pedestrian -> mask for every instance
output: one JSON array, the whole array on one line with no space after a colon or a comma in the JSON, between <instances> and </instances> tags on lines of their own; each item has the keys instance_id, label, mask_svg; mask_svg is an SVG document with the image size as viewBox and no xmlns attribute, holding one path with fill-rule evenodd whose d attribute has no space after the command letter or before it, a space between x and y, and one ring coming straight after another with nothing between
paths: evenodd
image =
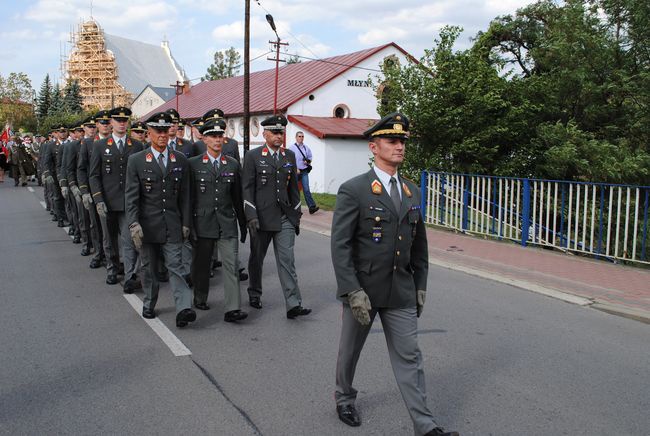
<instances>
[{"instance_id":1,"label":"pedestrian","mask_svg":"<svg viewBox=\"0 0 650 436\"><path fill-rule=\"evenodd\" d=\"M369 147L374 157L374 165L372 169L343 183L339 189L332 225L331 255L337 282L337 298L343 303L342 324L336 370L336 385L335 398L339 419L350 426L359 426L362 422L354 404L358 393L352 386L357 362L375 316L380 317L394 374L414 426L415 435L440 436L457 436L458 432L447 432L437 425L426 403L426 391L422 359L417 339L417 319L421 314L425 302L428 268L428 255L426 233L420 209L420 191L414 183L400 176L398 170L403 161L409 125L407 117L399 113L390 113L363 134L369 138Z\"/></svg>"},{"instance_id":2,"label":"pedestrian","mask_svg":"<svg viewBox=\"0 0 650 436\"><path fill-rule=\"evenodd\" d=\"M157 112L146 121L151 145L142 151L132 155L128 160L126 186L126 213L132 240L141 257L143 276L144 299L142 314L144 318L151 319L156 317L155 308L158 299L159 285L156 274L159 259L158 252L162 249L166 265L170 275L170 282L176 308L176 327L183 327L196 320L196 312L191 308L192 292L183 276L181 252L183 241L189 239L191 223L190 183L189 164L183 154L172 150L168 147L169 129L172 123L172 118L167 112Z\"/></svg>"},{"instance_id":3,"label":"pedestrian","mask_svg":"<svg viewBox=\"0 0 650 436\"><path fill-rule=\"evenodd\" d=\"M120 253L119 248L121 243L124 275L123 292L129 294L143 287L137 275L137 253L131 239L125 212L125 190L127 161L130 156L142 150L143 146L140 142L127 138L126 134L131 110L125 107L116 107L110 111L110 123L112 127L112 134L106 138L94 142L90 159L89 178L91 190L104 235L104 248L107 264L107 273L106 284L118 284L117 276L120 272Z\"/></svg>"},{"instance_id":4,"label":"pedestrian","mask_svg":"<svg viewBox=\"0 0 650 436\"><path fill-rule=\"evenodd\" d=\"M295 266L294 250L295 238L300 232L300 200L297 183L295 157L293 152L282 147L287 120L283 115L275 115L263 120L265 144L247 153L244 158L243 175L243 197L248 229L251 239L251 249L249 259L249 305L257 309L262 309L262 267L269 244L273 241L275 255L279 278L284 295L288 319L310 314L312 310L303 307Z\"/></svg>"},{"instance_id":5,"label":"pedestrian","mask_svg":"<svg viewBox=\"0 0 650 436\"><path fill-rule=\"evenodd\" d=\"M192 270L194 286L194 306L202 310L209 310L207 303L212 254L216 244L223 260L224 306L225 311L224 319L227 323L246 319L247 313L241 310L238 247L238 229L243 244L247 234L246 221L243 208L241 177L241 167L235 159L222 153L226 123L223 119L213 119L206 122L200 129L208 150L203 154L190 159L193 225L195 237Z\"/></svg>"},{"instance_id":6,"label":"pedestrian","mask_svg":"<svg viewBox=\"0 0 650 436\"><path fill-rule=\"evenodd\" d=\"M319 208L311 195L309 183L309 174L312 169L312 151L304 142L304 134L301 130L296 133L296 142L288 148L293 151L296 157L298 180L301 184L304 197L309 209L309 213L313 214L319 210Z\"/></svg>"}]
</instances>

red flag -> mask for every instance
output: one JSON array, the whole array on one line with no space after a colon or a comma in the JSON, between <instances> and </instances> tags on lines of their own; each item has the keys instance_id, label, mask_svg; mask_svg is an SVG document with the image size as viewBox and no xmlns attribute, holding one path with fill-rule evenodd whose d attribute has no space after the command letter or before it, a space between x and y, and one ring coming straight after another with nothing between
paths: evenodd
<instances>
[{"instance_id":1,"label":"red flag","mask_svg":"<svg viewBox=\"0 0 650 436\"><path fill-rule=\"evenodd\" d=\"M0 140L4 141L6 143L8 142L13 133L10 128L8 124L5 127L5 128L0 136Z\"/></svg>"}]
</instances>

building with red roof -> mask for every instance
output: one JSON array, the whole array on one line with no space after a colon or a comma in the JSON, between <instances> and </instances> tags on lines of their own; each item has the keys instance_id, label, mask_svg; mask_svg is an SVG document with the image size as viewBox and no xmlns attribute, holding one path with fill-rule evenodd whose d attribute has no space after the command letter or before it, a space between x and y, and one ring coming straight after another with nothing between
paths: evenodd
<instances>
[{"instance_id":1,"label":"building with red roof","mask_svg":"<svg viewBox=\"0 0 650 436\"><path fill-rule=\"evenodd\" d=\"M313 155L313 169L310 175L311 191L335 193L342 182L355 175L367 170L371 155L362 133L375 121L379 119L375 86L381 83L382 78L380 66L388 60L403 64L412 60L411 56L394 42L384 45L334 57L285 65L279 68L277 111L284 114L289 120L286 137L287 146L294 142L296 132L303 131L305 135L304 142L311 148ZM243 98L244 76L237 76L220 80L201 82L191 87L186 86L182 94L166 102L141 118L146 119L153 113L177 107L182 118L194 120L213 108L223 109L227 122L227 136L243 142ZM250 148L264 144L260 122L274 112L275 68L250 74Z\"/></svg>"}]
</instances>

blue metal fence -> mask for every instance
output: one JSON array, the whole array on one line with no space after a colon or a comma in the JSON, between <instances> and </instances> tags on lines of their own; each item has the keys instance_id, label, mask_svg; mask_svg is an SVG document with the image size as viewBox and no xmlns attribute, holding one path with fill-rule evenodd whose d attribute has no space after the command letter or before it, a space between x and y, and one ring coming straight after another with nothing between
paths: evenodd
<instances>
[{"instance_id":1,"label":"blue metal fence","mask_svg":"<svg viewBox=\"0 0 650 436\"><path fill-rule=\"evenodd\" d=\"M649 218L650 186L640 186L546 180L443 173L424 171L421 175L422 209L426 222L473 234L481 234L515 241L524 246L534 244L611 259L650 264L648 224Z\"/></svg>"}]
</instances>

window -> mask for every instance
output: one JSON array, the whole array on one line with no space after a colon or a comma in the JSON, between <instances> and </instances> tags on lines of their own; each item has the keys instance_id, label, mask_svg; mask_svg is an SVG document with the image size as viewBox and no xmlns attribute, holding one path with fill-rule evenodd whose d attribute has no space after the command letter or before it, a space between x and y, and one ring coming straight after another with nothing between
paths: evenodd
<instances>
[{"instance_id":1,"label":"window","mask_svg":"<svg viewBox=\"0 0 650 436\"><path fill-rule=\"evenodd\" d=\"M348 107L344 104L340 104L336 106L335 107L333 111L333 116L337 118L349 118L350 116L350 111Z\"/></svg>"}]
</instances>

